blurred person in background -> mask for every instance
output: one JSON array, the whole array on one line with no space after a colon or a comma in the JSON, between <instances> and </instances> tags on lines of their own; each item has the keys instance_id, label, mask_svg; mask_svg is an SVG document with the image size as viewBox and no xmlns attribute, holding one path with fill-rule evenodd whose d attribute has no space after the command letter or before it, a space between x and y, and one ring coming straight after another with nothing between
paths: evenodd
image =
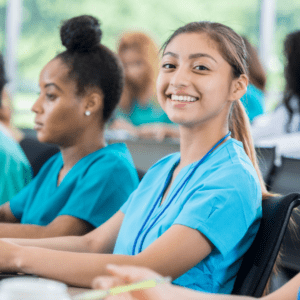
<instances>
[{"instance_id":1,"label":"blurred person in background","mask_svg":"<svg viewBox=\"0 0 300 300\"><path fill-rule=\"evenodd\" d=\"M5 90L5 86L7 82L5 71L3 56L0 53L0 167L2 171L0 178L0 204L4 204L10 200L24 187L31 181L32 173L30 165L26 157L21 148L14 139L14 133L11 129L10 123L10 110L6 102L8 95Z\"/></svg>"},{"instance_id":2,"label":"blurred person in background","mask_svg":"<svg viewBox=\"0 0 300 300\"><path fill-rule=\"evenodd\" d=\"M255 140L272 137L285 134L299 132L300 130L300 116L299 112L300 106L300 31L296 31L287 35L284 42L284 53L286 60L284 73L285 79L285 88L282 101L274 111L255 119L252 125L252 133Z\"/></svg>"},{"instance_id":3,"label":"blurred person in background","mask_svg":"<svg viewBox=\"0 0 300 300\"><path fill-rule=\"evenodd\" d=\"M249 71L249 82L246 94L240 99L245 107L248 116L251 123L254 118L264 113L265 111L265 102L264 95L266 83L266 74L258 56L257 50L251 45L247 38L243 37L244 42L248 53L247 58L248 67Z\"/></svg>"},{"instance_id":4,"label":"blurred person in background","mask_svg":"<svg viewBox=\"0 0 300 300\"><path fill-rule=\"evenodd\" d=\"M67 49L48 62L41 72L39 80L40 93L32 108L35 115L35 128L39 142L55 144L59 146L60 152L49 159L31 182L7 203L0 206L0 237L36 238L69 235L82 235L101 225L116 212L138 185L138 177L130 154L125 144L106 145L103 134L105 125L119 101L122 91L124 78L122 65L117 56L105 46L100 43L102 34L98 20L90 16L83 16L66 21L61 28L61 42Z\"/></svg>"},{"instance_id":5,"label":"blurred person in background","mask_svg":"<svg viewBox=\"0 0 300 300\"><path fill-rule=\"evenodd\" d=\"M118 53L124 67L125 73L125 86L111 129L124 129L134 136L162 140L166 137L179 137L178 127L173 124L157 102L155 92L155 84L158 72L158 66L159 62L158 55L158 48L154 41L147 35L141 32L125 32L122 36L119 42L118 49Z\"/></svg>"}]
</instances>

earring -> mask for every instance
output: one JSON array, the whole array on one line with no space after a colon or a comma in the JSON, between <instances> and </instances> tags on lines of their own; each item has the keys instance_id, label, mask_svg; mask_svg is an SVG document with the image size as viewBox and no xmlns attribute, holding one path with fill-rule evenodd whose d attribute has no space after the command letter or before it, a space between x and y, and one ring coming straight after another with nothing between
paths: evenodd
<instances>
[{"instance_id":1,"label":"earring","mask_svg":"<svg viewBox=\"0 0 300 300\"><path fill-rule=\"evenodd\" d=\"M88 116L92 115L91 114L91 112L87 110L86 112L85 110L85 115Z\"/></svg>"}]
</instances>

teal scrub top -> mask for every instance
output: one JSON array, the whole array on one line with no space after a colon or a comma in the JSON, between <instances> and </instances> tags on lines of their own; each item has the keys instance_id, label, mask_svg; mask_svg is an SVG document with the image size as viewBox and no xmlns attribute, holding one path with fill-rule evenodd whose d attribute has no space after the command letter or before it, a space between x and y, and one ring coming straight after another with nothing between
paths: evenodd
<instances>
[{"instance_id":1,"label":"teal scrub top","mask_svg":"<svg viewBox=\"0 0 300 300\"><path fill-rule=\"evenodd\" d=\"M214 245L212 252L203 260L184 274L172 282L175 284L201 291L215 293L231 293L237 273L242 261L243 256L252 243L258 230L262 213L261 203L262 199L262 194L258 177L250 160L244 151L242 143L232 138L220 146L200 165L187 183L167 209L151 229L144 240L142 251L162 235L174 224L180 224L197 230L206 236ZM164 158L151 167L142 180L139 186L132 194L126 203L120 209L125 215L114 249L114 254L132 255L132 251L135 240L150 211L164 187L167 177L180 158L180 153L175 153ZM161 206L154 207L154 210L137 243L137 249L139 248L145 232L149 229L149 225L169 202L175 192L189 174L197 162L183 168L176 177L165 200Z\"/></svg>"},{"instance_id":2,"label":"teal scrub top","mask_svg":"<svg viewBox=\"0 0 300 300\"><path fill-rule=\"evenodd\" d=\"M61 153L57 153L46 162L32 182L10 201L10 208L15 217L20 220L22 224L47 225L57 217L63 215L69 215L86 221L95 227L97 227L106 221L119 209L139 183L139 179L130 154L125 144L111 144L84 157L74 165L57 187L57 181L59 173L63 165L63 161Z\"/></svg>"},{"instance_id":3,"label":"teal scrub top","mask_svg":"<svg viewBox=\"0 0 300 300\"><path fill-rule=\"evenodd\" d=\"M254 118L264 113L265 112L264 93L259 89L250 83L247 88L247 91L241 99L241 101L243 104L250 120L252 122Z\"/></svg>"},{"instance_id":4,"label":"teal scrub top","mask_svg":"<svg viewBox=\"0 0 300 300\"><path fill-rule=\"evenodd\" d=\"M32 171L29 163L27 159L20 146L11 138L6 135L0 131L0 169L2 170L2 174L0 177L0 205L1 205L10 200L22 189L31 181L32 177Z\"/></svg>"},{"instance_id":5,"label":"teal scrub top","mask_svg":"<svg viewBox=\"0 0 300 300\"><path fill-rule=\"evenodd\" d=\"M172 123L167 116L160 106L156 106L152 101L148 101L147 104L143 105L140 104L136 101L134 101L129 113L127 113L120 108L119 107L116 111L116 118L122 118L131 123L135 126L138 126L143 124L159 122L157 123L167 123L171 124Z\"/></svg>"}]
</instances>

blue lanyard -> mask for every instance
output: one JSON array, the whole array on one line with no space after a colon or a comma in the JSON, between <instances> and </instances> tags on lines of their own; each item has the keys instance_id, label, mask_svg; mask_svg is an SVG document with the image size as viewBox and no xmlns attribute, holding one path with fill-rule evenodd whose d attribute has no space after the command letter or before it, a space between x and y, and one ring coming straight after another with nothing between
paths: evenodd
<instances>
[{"instance_id":1,"label":"blue lanyard","mask_svg":"<svg viewBox=\"0 0 300 300\"><path fill-rule=\"evenodd\" d=\"M215 144L202 158L195 166L187 177L182 184L178 189L169 202L151 224L147 230L142 238L138 252L139 254L142 250L142 247L145 239L147 235L157 221L160 217L167 209L174 200L178 194L183 188L185 185L190 179L196 170L203 162L215 149L218 145L222 143L225 139L231 135L231 134L230 130L226 135ZM144 223L139 231L135 240L134 243L132 251L132 255L135 255L137 243L142 233L155 208L158 204L161 198L162 198L166 188L169 183L170 180L173 172L170 172L168 176L163 189L159 196L155 202ZM180 160L180 158L177 163L174 165L173 170L178 164Z\"/></svg>"}]
</instances>

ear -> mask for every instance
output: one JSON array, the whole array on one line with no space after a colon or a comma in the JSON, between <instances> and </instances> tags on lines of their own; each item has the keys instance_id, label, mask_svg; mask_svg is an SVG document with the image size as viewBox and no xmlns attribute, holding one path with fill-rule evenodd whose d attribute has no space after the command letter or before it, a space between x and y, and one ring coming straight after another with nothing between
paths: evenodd
<instances>
[{"instance_id":1,"label":"ear","mask_svg":"<svg viewBox=\"0 0 300 300\"><path fill-rule=\"evenodd\" d=\"M89 110L90 114L95 114L102 115L97 112L101 111L102 113L103 109L103 97L104 99L102 92L91 92L85 97L84 104L84 108L85 112Z\"/></svg>"},{"instance_id":2,"label":"ear","mask_svg":"<svg viewBox=\"0 0 300 300\"><path fill-rule=\"evenodd\" d=\"M229 100L233 102L239 99L246 93L247 89L248 82L248 78L245 74L241 74L239 78L235 78L232 83L230 99Z\"/></svg>"}]
</instances>

